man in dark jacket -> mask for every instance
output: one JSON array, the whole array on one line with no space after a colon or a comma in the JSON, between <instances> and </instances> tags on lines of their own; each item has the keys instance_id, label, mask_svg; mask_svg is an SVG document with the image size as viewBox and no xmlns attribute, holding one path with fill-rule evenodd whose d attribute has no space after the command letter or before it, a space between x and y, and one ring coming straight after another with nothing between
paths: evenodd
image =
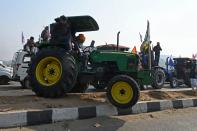
<instances>
[{"instance_id":1,"label":"man in dark jacket","mask_svg":"<svg viewBox=\"0 0 197 131\"><path fill-rule=\"evenodd\" d=\"M53 28L51 30L51 41L49 41L53 44L61 44L65 45L65 49L68 50L70 50L72 46L71 45L72 38L70 26L66 17L65 16L61 16L61 17L55 19L56 23L54 25L53 23Z\"/></svg>"},{"instance_id":2,"label":"man in dark jacket","mask_svg":"<svg viewBox=\"0 0 197 131\"><path fill-rule=\"evenodd\" d=\"M49 28L47 25L42 32L41 35L41 37L43 42L48 42L50 37Z\"/></svg>"},{"instance_id":3,"label":"man in dark jacket","mask_svg":"<svg viewBox=\"0 0 197 131\"><path fill-rule=\"evenodd\" d=\"M154 46L153 50L155 53L155 61L154 62L155 66L158 66L159 64L160 55L160 51L162 51L162 49L160 45L160 41L159 43L158 41L156 46Z\"/></svg>"}]
</instances>

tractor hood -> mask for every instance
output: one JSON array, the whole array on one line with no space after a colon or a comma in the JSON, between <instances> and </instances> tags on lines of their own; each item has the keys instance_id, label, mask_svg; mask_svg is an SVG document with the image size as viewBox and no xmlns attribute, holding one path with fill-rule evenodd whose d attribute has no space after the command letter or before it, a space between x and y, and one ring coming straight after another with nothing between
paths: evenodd
<instances>
[{"instance_id":1,"label":"tractor hood","mask_svg":"<svg viewBox=\"0 0 197 131\"><path fill-rule=\"evenodd\" d=\"M90 61L93 63L98 63L102 64L108 62L116 63L119 70L120 71L128 71L132 72L133 70L133 72L137 70L138 56L135 54L130 53L126 52L122 52L108 51L100 51L96 50L98 51L93 51L90 55ZM130 66L131 65L133 66Z\"/></svg>"},{"instance_id":2,"label":"tractor hood","mask_svg":"<svg viewBox=\"0 0 197 131\"><path fill-rule=\"evenodd\" d=\"M91 31L95 31L99 30L99 27L95 19L90 16L70 16L72 17L67 17L69 22L71 25L72 30L74 30L76 32L82 32Z\"/></svg>"}]
</instances>

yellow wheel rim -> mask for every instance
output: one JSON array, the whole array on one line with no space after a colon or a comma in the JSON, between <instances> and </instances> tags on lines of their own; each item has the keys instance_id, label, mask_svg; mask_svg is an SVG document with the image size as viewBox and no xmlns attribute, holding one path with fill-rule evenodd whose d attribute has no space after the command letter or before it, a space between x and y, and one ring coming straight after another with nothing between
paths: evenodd
<instances>
[{"instance_id":1,"label":"yellow wheel rim","mask_svg":"<svg viewBox=\"0 0 197 131\"><path fill-rule=\"evenodd\" d=\"M38 64L36 68L36 78L39 83L45 86L49 86L53 85L57 83L61 77L62 73L62 67L60 62L57 58L53 57L45 57L47 58L43 58Z\"/></svg>"},{"instance_id":2,"label":"yellow wheel rim","mask_svg":"<svg viewBox=\"0 0 197 131\"><path fill-rule=\"evenodd\" d=\"M130 102L132 100L133 96L133 90L131 86L126 82L121 81L119 82L115 82L117 83L113 84L111 91L112 97L116 102L122 104L126 104Z\"/></svg>"}]
</instances>

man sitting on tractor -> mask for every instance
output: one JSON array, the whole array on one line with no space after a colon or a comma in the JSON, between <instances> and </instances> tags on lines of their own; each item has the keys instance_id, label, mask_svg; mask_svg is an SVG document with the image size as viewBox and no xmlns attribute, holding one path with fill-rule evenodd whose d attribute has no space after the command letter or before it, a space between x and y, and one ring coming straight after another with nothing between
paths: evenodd
<instances>
[{"instance_id":1,"label":"man sitting on tractor","mask_svg":"<svg viewBox=\"0 0 197 131\"><path fill-rule=\"evenodd\" d=\"M28 38L26 45L25 43L24 48L24 50L30 52L30 53L34 53L35 49L35 45L36 46L34 41L34 37L32 35L29 40Z\"/></svg>"},{"instance_id":2,"label":"man sitting on tractor","mask_svg":"<svg viewBox=\"0 0 197 131\"><path fill-rule=\"evenodd\" d=\"M72 41L74 44L74 49L75 51L79 49L77 48L82 48L83 44L84 43L86 38L85 38L84 34L79 34L78 36L74 36L73 41Z\"/></svg>"},{"instance_id":3,"label":"man sitting on tractor","mask_svg":"<svg viewBox=\"0 0 197 131\"><path fill-rule=\"evenodd\" d=\"M82 68L86 69L86 68L88 64L88 61L89 57L88 56L84 51L82 56L80 52L82 52L82 48L83 44L84 43L86 38L85 38L84 34L79 34L79 35L73 38L73 40L74 48L73 48L75 52L78 52L76 53L80 55L83 62L83 66L84 65Z\"/></svg>"}]
</instances>

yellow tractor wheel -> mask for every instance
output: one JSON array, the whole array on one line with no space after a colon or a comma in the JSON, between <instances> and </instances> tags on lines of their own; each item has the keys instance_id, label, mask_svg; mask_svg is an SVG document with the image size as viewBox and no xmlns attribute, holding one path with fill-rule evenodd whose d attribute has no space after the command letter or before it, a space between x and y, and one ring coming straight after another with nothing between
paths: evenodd
<instances>
[{"instance_id":1,"label":"yellow tractor wheel","mask_svg":"<svg viewBox=\"0 0 197 131\"><path fill-rule=\"evenodd\" d=\"M48 56L50 57L46 57L39 61L36 68L36 79L37 79L39 83L47 87L51 87L51 85L53 85L57 83L60 79L62 74L62 66L60 61L55 57L54 57Z\"/></svg>"},{"instance_id":2,"label":"yellow tractor wheel","mask_svg":"<svg viewBox=\"0 0 197 131\"><path fill-rule=\"evenodd\" d=\"M139 87L136 81L129 76L125 75L118 75L111 79L108 85L107 90L107 96L110 102L117 107L122 108L127 108L131 107L136 104L139 98L140 90L139 92Z\"/></svg>"},{"instance_id":3,"label":"yellow tractor wheel","mask_svg":"<svg viewBox=\"0 0 197 131\"><path fill-rule=\"evenodd\" d=\"M77 69L75 61L76 60L63 49L61 48L47 48L39 51L34 57L31 62L29 71L30 85L32 89L38 96L54 98L52 97L60 97L64 95L66 93L70 92L75 84L77 76Z\"/></svg>"}]
</instances>

